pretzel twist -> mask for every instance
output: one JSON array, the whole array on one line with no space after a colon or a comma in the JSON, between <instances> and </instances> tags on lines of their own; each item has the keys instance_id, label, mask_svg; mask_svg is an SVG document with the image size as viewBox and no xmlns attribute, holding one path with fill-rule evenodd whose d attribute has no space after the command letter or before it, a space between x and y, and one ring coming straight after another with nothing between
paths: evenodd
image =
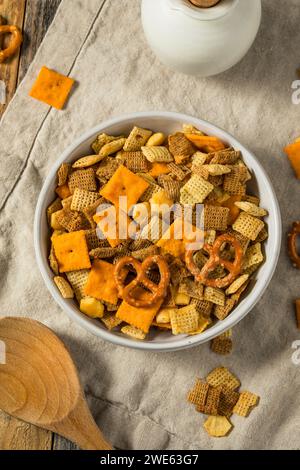
<instances>
[{"instance_id":1,"label":"pretzel twist","mask_svg":"<svg viewBox=\"0 0 300 470\"><path fill-rule=\"evenodd\" d=\"M12 34L12 38L10 42L10 43L6 49L0 51L0 63L4 62L5 60L14 54L21 44L23 39L22 34L20 30L17 26L13 25L0 25L0 35L3 34L10 33Z\"/></svg>"},{"instance_id":2,"label":"pretzel twist","mask_svg":"<svg viewBox=\"0 0 300 470\"><path fill-rule=\"evenodd\" d=\"M203 249L209 253L210 257L206 264L200 270L194 261L193 256L196 250L190 250L186 251L185 258L186 264L191 273L193 274L196 280L207 286L213 287L224 288L231 284L241 271L243 252L241 245L236 238L227 234L225 234L218 237L212 246L207 244L203 245ZM235 257L234 261L229 261L220 257L220 249L224 243L228 243L232 245L235 250ZM211 279L209 278L209 274L219 265L225 268L230 272L224 278Z\"/></svg>"},{"instance_id":3,"label":"pretzel twist","mask_svg":"<svg viewBox=\"0 0 300 470\"><path fill-rule=\"evenodd\" d=\"M297 246L297 238L299 234L300 236L300 221L298 221L293 223L292 229L290 233L288 235L288 250L289 256L292 262L294 267L300 269L300 257L298 253Z\"/></svg>"},{"instance_id":4,"label":"pretzel twist","mask_svg":"<svg viewBox=\"0 0 300 470\"><path fill-rule=\"evenodd\" d=\"M170 279L170 274L168 266L164 258L160 255L148 256L142 263L132 257L124 257L119 260L115 267L114 275L119 294L128 304L138 308L143 307L149 307L159 300L163 299L166 295ZM128 285L124 286L124 268L127 266L132 266L135 270L137 274L136 278L131 281ZM160 280L159 284L156 284L147 277L147 272L152 265L157 265L160 275ZM146 299L139 299L134 296L134 289L140 285L144 285L150 292Z\"/></svg>"}]
</instances>

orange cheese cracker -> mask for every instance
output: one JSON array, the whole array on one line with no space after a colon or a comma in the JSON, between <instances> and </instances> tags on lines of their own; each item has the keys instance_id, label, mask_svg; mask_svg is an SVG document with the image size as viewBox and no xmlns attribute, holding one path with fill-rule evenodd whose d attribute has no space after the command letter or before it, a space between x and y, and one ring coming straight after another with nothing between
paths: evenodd
<instances>
[{"instance_id":1,"label":"orange cheese cracker","mask_svg":"<svg viewBox=\"0 0 300 470\"><path fill-rule=\"evenodd\" d=\"M300 179L300 142L296 141L294 143L290 144L284 148L284 150L287 155L294 170L295 174L298 179Z\"/></svg>"},{"instance_id":2,"label":"orange cheese cracker","mask_svg":"<svg viewBox=\"0 0 300 470\"><path fill-rule=\"evenodd\" d=\"M165 174L169 174L171 170L168 165L167 163L154 162L153 164L152 162L152 166L149 172L150 175L155 178L158 176Z\"/></svg>"},{"instance_id":3,"label":"orange cheese cracker","mask_svg":"<svg viewBox=\"0 0 300 470\"><path fill-rule=\"evenodd\" d=\"M102 260L94 260L91 271L90 271L86 285L84 290L85 294L96 299L108 302L112 304L116 304L118 300L118 291L114 279L114 272L115 266L112 264Z\"/></svg>"},{"instance_id":4,"label":"orange cheese cracker","mask_svg":"<svg viewBox=\"0 0 300 470\"><path fill-rule=\"evenodd\" d=\"M132 222L130 218L125 213L121 212L113 206L104 209L101 213L97 213L93 216L93 220L97 223L98 227L111 246L113 248L119 245L123 241L128 239L129 235L129 230Z\"/></svg>"},{"instance_id":5,"label":"orange cheese cracker","mask_svg":"<svg viewBox=\"0 0 300 470\"><path fill-rule=\"evenodd\" d=\"M201 244L201 248L203 244L203 233L200 229L195 227L191 225L187 222L182 219L176 219L174 222L164 234L162 238L157 242L157 246L161 248L164 253L169 253L176 257L183 259L186 251L187 245L192 244L197 240Z\"/></svg>"},{"instance_id":6,"label":"orange cheese cracker","mask_svg":"<svg viewBox=\"0 0 300 470\"><path fill-rule=\"evenodd\" d=\"M161 299L149 307L138 308L130 305L125 301L123 301L118 310L116 314L117 318L133 326L142 330L143 332L148 333L151 325L156 315L159 310L162 303L163 299ZM141 300L149 294L145 290L141 288L137 288L135 291L135 297L138 296Z\"/></svg>"},{"instance_id":7,"label":"orange cheese cracker","mask_svg":"<svg viewBox=\"0 0 300 470\"><path fill-rule=\"evenodd\" d=\"M86 233L82 230L76 231L70 233L66 233L53 238L53 246L59 269L59 272L65 272L86 269L90 268L91 266L85 234Z\"/></svg>"},{"instance_id":8,"label":"orange cheese cracker","mask_svg":"<svg viewBox=\"0 0 300 470\"><path fill-rule=\"evenodd\" d=\"M127 209L137 202L141 196L149 186L149 183L142 178L130 171L125 166L121 165L100 192L101 196L105 197L108 200L113 203L117 206L119 205L119 196L127 196Z\"/></svg>"},{"instance_id":9,"label":"orange cheese cracker","mask_svg":"<svg viewBox=\"0 0 300 470\"><path fill-rule=\"evenodd\" d=\"M70 78L60 74L44 66L43 66L40 71L38 76L29 94L32 97L49 105L58 109L62 109L67 99L72 87L74 83L74 80Z\"/></svg>"}]
</instances>

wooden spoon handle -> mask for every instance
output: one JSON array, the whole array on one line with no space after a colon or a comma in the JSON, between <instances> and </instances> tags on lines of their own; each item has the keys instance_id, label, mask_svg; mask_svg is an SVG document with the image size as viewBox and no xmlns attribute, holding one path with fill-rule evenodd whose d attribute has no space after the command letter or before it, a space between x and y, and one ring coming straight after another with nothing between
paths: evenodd
<instances>
[{"instance_id":1,"label":"wooden spoon handle","mask_svg":"<svg viewBox=\"0 0 300 470\"><path fill-rule=\"evenodd\" d=\"M79 398L75 409L63 420L51 426L51 430L77 444L82 450L113 450L112 446L107 442L94 420L86 403L85 398Z\"/></svg>"}]
</instances>

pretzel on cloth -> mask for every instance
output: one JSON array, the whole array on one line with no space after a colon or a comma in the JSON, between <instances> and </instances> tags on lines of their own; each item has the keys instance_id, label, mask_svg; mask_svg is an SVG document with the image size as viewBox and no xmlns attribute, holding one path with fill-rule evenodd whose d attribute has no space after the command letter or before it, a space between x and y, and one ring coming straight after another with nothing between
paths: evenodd
<instances>
[{"instance_id":1,"label":"pretzel on cloth","mask_svg":"<svg viewBox=\"0 0 300 470\"><path fill-rule=\"evenodd\" d=\"M288 235L288 250L289 256L292 262L294 267L300 269L300 257L298 253L297 246L297 238L299 234L300 236L300 221L298 221L293 223L292 229L290 233Z\"/></svg>"},{"instance_id":2,"label":"pretzel on cloth","mask_svg":"<svg viewBox=\"0 0 300 470\"><path fill-rule=\"evenodd\" d=\"M0 35L2 34L11 33L13 37L12 38L10 43L6 49L2 50L0 50L0 63L4 62L7 58L13 55L21 44L23 39L22 34L20 30L17 26L13 25L0 25Z\"/></svg>"},{"instance_id":3,"label":"pretzel on cloth","mask_svg":"<svg viewBox=\"0 0 300 470\"><path fill-rule=\"evenodd\" d=\"M195 250L187 250L185 256L186 265L197 281L202 283L207 286L220 288L224 288L231 284L241 271L243 252L240 242L234 237L228 234L223 234L217 238L213 245L213 246L206 244L202 248L209 253L210 257L201 270L198 267L195 263L193 257ZM235 258L232 262L220 257L220 249L224 243L228 243L232 245L235 250ZM229 274L222 278L212 279L209 278L209 274L219 265L228 270Z\"/></svg>"},{"instance_id":4,"label":"pretzel on cloth","mask_svg":"<svg viewBox=\"0 0 300 470\"><path fill-rule=\"evenodd\" d=\"M163 299L166 295L170 279L170 274L168 266L164 258L160 255L148 256L141 264L137 259L129 256L121 258L118 262L115 267L114 275L119 294L128 304L138 308L143 307L149 307L159 300ZM123 268L127 266L132 266L135 270L138 276L126 286L124 284L124 273ZM152 265L157 265L160 275L160 280L159 284L156 284L147 277L147 271ZM134 289L141 284L150 291L149 295L144 299L139 299L134 296Z\"/></svg>"}]
</instances>

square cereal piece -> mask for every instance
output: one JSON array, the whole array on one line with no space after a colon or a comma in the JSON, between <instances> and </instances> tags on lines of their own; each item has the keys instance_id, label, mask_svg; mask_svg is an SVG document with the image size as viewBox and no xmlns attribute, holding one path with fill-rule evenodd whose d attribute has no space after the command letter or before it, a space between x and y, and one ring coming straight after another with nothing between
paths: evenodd
<instances>
[{"instance_id":1,"label":"square cereal piece","mask_svg":"<svg viewBox=\"0 0 300 470\"><path fill-rule=\"evenodd\" d=\"M246 212L251 215L255 217L263 217L267 215L267 211L264 209L250 202L244 201L238 201L234 203L239 209Z\"/></svg>"},{"instance_id":2,"label":"square cereal piece","mask_svg":"<svg viewBox=\"0 0 300 470\"><path fill-rule=\"evenodd\" d=\"M191 304L195 305L200 315L206 318L210 317L214 305L212 302L205 300L192 299L191 302Z\"/></svg>"},{"instance_id":3,"label":"square cereal piece","mask_svg":"<svg viewBox=\"0 0 300 470\"><path fill-rule=\"evenodd\" d=\"M171 154L175 157L179 156L187 158L195 153L195 149L191 142L187 139L184 133L178 132L174 134L169 136L168 139L169 147Z\"/></svg>"},{"instance_id":4,"label":"square cereal piece","mask_svg":"<svg viewBox=\"0 0 300 470\"><path fill-rule=\"evenodd\" d=\"M205 287L204 294L204 300L211 302L214 304L222 306L226 305L225 304L225 300L226 300L224 291L221 289L213 287Z\"/></svg>"},{"instance_id":5,"label":"square cereal piece","mask_svg":"<svg viewBox=\"0 0 300 470\"><path fill-rule=\"evenodd\" d=\"M238 400L239 396L239 393L233 390L227 389L227 387L223 385L218 408L218 415L225 416L228 418L233 414L233 409Z\"/></svg>"},{"instance_id":6,"label":"square cereal piece","mask_svg":"<svg viewBox=\"0 0 300 470\"><path fill-rule=\"evenodd\" d=\"M60 110L63 108L66 101L68 97L72 87L74 83L74 80L56 72L43 66L40 71L38 76L29 94L32 97L47 104Z\"/></svg>"},{"instance_id":7,"label":"square cereal piece","mask_svg":"<svg viewBox=\"0 0 300 470\"><path fill-rule=\"evenodd\" d=\"M91 267L91 264L89 256L88 249L85 236L85 232L82 230L77 232L68 233L58 236L53 239L53 244L55 255L57 259L59 268L59 272L63 272L87 269Z\"/></svg>"},{"instance_id":8,"label":"square cereal piece","mask_svg":"<svg viewBox=\"0 0 300 470\"><path fill-rule=\"evenodd\" d=\"M123 321L117 318L115 313L107 312L101 319L101 320L109 331L115 328L121 324L122 322Z\"/></svg>"},{"instance_id":9,"label":"square cereal piece","mask_svg":"<svg viewBox=\"0 0 300 470\"><path fill-rule=\"evenodd\" d=\"M60 211L62 208L61 198L56 198L47 208L47 219L50 226L51 221L51 217L53 213Z\"/></svg>"},{"instance_id":10,"label":"square cereal piece","mask_svg":"<svg viewBox=\"0 0 300 470\"><path fill-rule=\"evenodd\" d=\"M134 173L141 172L147 172L149 168L150 165L148 161L141 151L137 151L135 152L125 152L123 153L124 159L124 164L128 169Z\"/></svg>"},{"instance_id":11,"label":"square cereal piece","mask_svg":"<svg viewBox=\"0 0 300 470\"><path fill-rule=\"evenodd\" d=\"M240 393L238 400L233 409L233 413L243 417L247 417L250 413L251 412L253 407L257 406L259 402L259 396L256 395L248 391L244 391Z\"/></svg>"},{"instance_id":12,"label":"square cereal piece","mask_svg":"<svg viewBox=\"0 0 300 470\"><path fill-rule=\"evenodd\" d=\"M163 163L168 163L173 161L173 157L167 148L163 146L155 146L153 147L142 147L141 149L145 158L150 162L152 163L156 162Z\"/></svg>"},{"instance_id":13,"label":"square cereal piece","mask_svg":"<svg viewBox=\"0 0 300 470\"><path fill-rule=\"evenodd\" d=\"M182 187L180 192L188 193L192 198L192 203L203 203L207 196L213 191L214 187L213 185L200 176L193 174L186 184ZM183 203L185 202L179 201Z\"/></svg>"},{"instance_id":14,"label":"square cereal piece","mask_svg":"<svg viewBox=\"0 0 300 470\"><path fill-rule=\"evenodd\" d=\"M114 304L116 304L118 300L118 292L116 284L115 285L114 274L115 266L112 264L102 260L94 259L92 266L84 291L87 296L95 297L96 299L108 302Z\"/></svg>"},{"instance_id":15,"label":"square cereal piece","mask_svg":"<svg viewBox=\"0 0 300 470\"><path fill-rule=\"evenodd\" d=\"M62 163L58 171L57 172L57 177L58 183L57 183L59 187L64 185L67 181L68 176L70 171L71 165L70 163Z\"/></svg>"},{"instance_id":16,"label":"square cereal piece","mask_svg":"<svg viewBox=\"0 0 300 470\"><path fill-rule=\"evenodd\" d=\"M149 183L142 178L128 170L125 166L121 165L114 174L105 186L101 189L100 194L108 200L117 206L119 205L119 196L127 196L127 209L129 210L131 206L135 204L146 190L149 187Z\"/></svg>"},{"instance_id":17,"label":"square cereal piece","mask_svg":"<svg viewBox=\"0 0 300 470\"><path fill-rule=\"evenodd\" d=\"M141 330L145 333L148 333L151 325L162 304L162 300L158 301L149 307L138 308L130 305L124 300L123 300L116 314L117 318ZM135 290L135 294L141 299L148 294L143 288L138 288Z\"/></svg>"},{"instance_id":18,"label":"square cereal piece","mask_svg":"<svg viewBox=\"0 0 300 470\"><path fill-rule=\"evenodd\" d=\"M203 285L200 283L189 278L187 278L182 280L180 284L178 289L178 293L182 293L186 294L191 297L200 300L204 299L203 298Z\"/></svg>"},{"instance_id":19,"label":"square cereal piece","mask_svg":"<svg viewBox=\"0 0 300 470\"><path fill-rule=\"evenodd\" d=\"M66 273L66 276L74 291L77 300L80 304L81 299L85 297L84 290L88 277L90 270L85 269L83 270L75 271L71 271Z\"/></svg>"},{"instance_id":20,"label":"square cereal piece","mask_svg":"<svg viewBox=\"0 0 300 470\"><path fill-rule=\"evenodd\" d=\"M231 422L224 416L209 416L203 425L204 428L211 437L224 437L232 430L233 426Z\"/></svg>"},{"instance_id":21,"label":"square cereal piece","mask_svg":"<svg viewBox=\"0 0 300 470\"><path fill-rule=\"evenodd\" d=\"M206 401L204 406L201 406L197 405L196 408L197 411L206 414L213 416L214 416L218 415L218 411L222 390L222 386L218 386L216 387L209 385L208 393L207 394Z\"/></svg>"},{"instance_id":22,"label":"square cereal piece","mask_svg":"<svg viewBox=\"0 0 300 470\"><path fill-rule=\"evenodd\" d=\"M255 243L254 245L250 245L246 251L242 267L243 267L243 270L246 270L254 265L262 263L264 261L264 257L261 250L261 243Z\"/></svg>"},{"instance_id":23,"label":"square cereal piece","mask_svg":"<svg viewBox=\"0 0 300 470\"><path fill-rule=\"evenodd\" d=\"M195 405L204 406L205 404L208 391L210 385L204 382L203 382L199 379L197 379L195 384L193 388L189 391L187 398L187 400L191 403Z\"/></svg>"},{"instance_id":24,"label":"square cereal piece","mask_svg":"<svg viewBox=\"0 0 300 470\"><path fill-rule=\"evenodd\" d=\"M240 151L236 151L232 149L225 149L227 150L216 151L218 152L213 152L208 154L208 160L209 160L211 164L219 164L226 165L235 164L241 157L241 153Z\"/></svg>"},{"instance_id":25,"label":"square cereal piece","mask_svg":"<svg viewBox=\"0 0 300 470\"><path fill-rule=\"evenodd\" d=\"M74 292L72 288L68 282L64 277L60 276L55 276L53 279L55 283L63 298L68 299L72 299L74 296Z\"/></svg>"},{"instance_id":26,"label":"square cereal piece","mask_svg":"<svg viewBox=\"0 0 300 470\"><path fill-rule=\"evenodd\" d=\"M86 168L88 169L78 170L74 171L69 177L69 179L68 183L71 194L73 194L76 188L83 189L89 191L95 191L97 190L97 186L94 169L92 168Z\"/></svg>"},{"instance_id":27,"label":"square cereal piece","mask_svg":"<svg viewBox=\"0 0 300 470\"><path fill-rule=\"evenodd\" d=\"M145 339L146 335L141 329L135 327L130 325L126 325L121 328L121 332L126 335L131 337L135 339L141 340Z\"/></svg>"},{"instance_id":28,"label":"square cereal piece","mask_svg":"<svg viewBox=\"0 0 300 470\"><path fill-rule=\"evenodd\" d=\"M212 338L211 345L211 350L217 354L224 355L230 354L232 350L233 345L231 335L231 330L228 330L228 331L213 339Z\"/></svg>"},{"instance_id":29,"label":"square cereal piece","mask_svg":"<svg viewBox=\"0 0 300 470\"><path fill-rule=\"evenodd\" d=\"M221 207L215 206L209 204L205 204L204 209L204 230L216 230L225 231L227 230L229 215L229 208L225 207Z\"/></svg>"},{"instance_id":30,"label":"square cereal piece","mask_svg":"<svg viewBox=\"0 0 300 470\"><path fill-rule=\"evenodd\" d=\"M242 212L232 226L232 228L236 231L240 233L249 239L253 241L255 240L260 232L264 226L264 222L250 215L245 212Z\"/></svg>"},{"instance_id":31,"label":"square cereal piece","mask_svg":"<svg viewBox=\"0 0 300 470\"><path fill-rule=\"evenodd\" d=\"M236 304L236 300L233 298L226 298L225 304L223 306L219 305L216 305L214 311L214 316L220 320L224 320L234 308Z\"/></svg>"},{"instance_id":32,"label":"square cereal piece","mask_svg":"<svg viewBox=\"0 0 300 470\"><path fill-rule=\"evenodd\" d=\"M81 211L87 207L88 207L92 205L98 200L99 200L99 194L95 192L89 191L83 189L77 188L75 188L72 198L71 205L70 207L72 211Z\"/></svg>"},{"instance_id":33,"label":"square cereal piece","mask_svg":"<svg viewBox=\"0 0 300 470\"><path fill-rule=\"evenodd\" d=\"M228 389L232 390L236 390L241 386L240 382L227 368L223 367L217 367L210 372L206 378L207 382L211 385L215 387L217 387L221 385L225 385Z\"/></svg>"},{"instance_id":34,"label":"square cereal piece","mask_svg":"<svg viewBox=\"0 0 300 470\"><path fill-rule=\"evenodd\" d=\"M145 145L152 134L152 131L141 128L135 126L132 130L125 142L124 147L123 146L124 151L137 151L141 149L141 147Z\"/></svg>"},{"instance_id":35,"label":"square cereal piece","mask_svg":"<svg viewBox=\"0 0 300 470\"><path fill-rule=\"evenodd\" d=\"M189 305L179 309L175 309L170 312L170 320L172 328L172 332L174 335L192 333L198 329L199 321L199 313L194 305Z\"/></svg>"}]
</instances>

